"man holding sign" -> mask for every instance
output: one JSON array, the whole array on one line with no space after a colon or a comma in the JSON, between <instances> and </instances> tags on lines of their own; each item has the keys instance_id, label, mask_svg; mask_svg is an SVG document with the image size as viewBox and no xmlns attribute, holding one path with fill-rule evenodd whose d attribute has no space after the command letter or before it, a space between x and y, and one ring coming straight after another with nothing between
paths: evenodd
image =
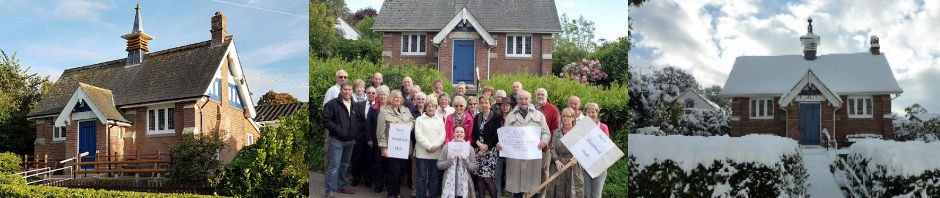
<instances>
[{"instance_id":1,"label":"man holding sign","mask_svg":"<svg viewBox=\"0 0 940 198\"><path fill-rule=\"evenodd\" d=\"M524 90L516 94L518 105L507 116L505 120L504 127L498 130L499 140L497 148L501 152L500 156L507 157L506 168L506 190L513 193L513 197L522 197L526 193L536 188L541 182L542 149L545 149L550 139L549 128L543 114L534 108L531 104L531 94Z\"/></svg>"}]
</instances>

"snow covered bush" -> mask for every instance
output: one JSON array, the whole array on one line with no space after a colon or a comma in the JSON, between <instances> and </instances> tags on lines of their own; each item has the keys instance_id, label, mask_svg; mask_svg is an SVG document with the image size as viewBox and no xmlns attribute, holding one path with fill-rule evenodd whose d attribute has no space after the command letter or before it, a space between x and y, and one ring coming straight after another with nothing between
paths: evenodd
<instances>
[{"instance_id":1,"label":"snow covered bush","mask_svg":"<svg viewBox=\"0 0 940 198\"><path fill-rule=\"evenodd\" d=\"M864 140L854 144L850 147L844 164L836 165L852 173L847 174L847 183L853 191L860 192L861 196L872 197L889 197L902 196L925 197L940 197L940 151L940 143L927 143L914 141L908 142L902 142L879 140Z\"/></svg>"},{"instance_id":2,"label":"snow covered bush","mask_svg":"<svg viewBox=\"0 0 940 198\"><path fill-rule=\"evenodd\" d=\"M766 135L750 135L742 137L714 136L707 137L693 136L658 136L631 134L628 139L629 183L628 193L634 197L803 197L808 189L807 171L801 162L799 146L794 140L782 137Z\"/></svg>"},{"instance_id":3,"label":"snow covered bush","mask_svg":"<svg viewBox=\"0 0 940 198\"><path fill-rule=\"evenodd\" d=\"M704 110L694 109L689 109L681 117L680 123L677 131L684 132L680 135L704 136L727 135L730 130L729 123L730 119L730 115L723 111Z\"/></svg>"},{"instance_id":4,"label":"snow covered bush","mask_svg":"<svg viewBox=\"0 0 940 198\"><path fill-rule=\"evenodd\" d=\"M929 119L925 121L896 116L893 121L897 139L901 141L908 141L912 140L928 142L932 142L940 140L940 119Z\"/></svg>"}]
</instances>

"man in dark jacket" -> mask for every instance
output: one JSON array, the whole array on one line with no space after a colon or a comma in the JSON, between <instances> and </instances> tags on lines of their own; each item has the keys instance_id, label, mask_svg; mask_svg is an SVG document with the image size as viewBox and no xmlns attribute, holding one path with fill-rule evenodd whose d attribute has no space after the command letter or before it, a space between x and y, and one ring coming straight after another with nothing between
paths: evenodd
<instances>
[{"instance_id":1,"label":"man in dark jacket","mask_svg":"<svg viewBox=\"0 0 940 198\"><path fill-rule=\"evenodd\" d=\"M336 192L351 194L354 192L344 188L346 184L345 180L353 148L355 144L355 139L361 135L365 119L364 114L364 102L352 102L352 85L348 83L342 83L340 86L341 90L340 97L331 100L324 106L323 111L322 122L329 133L329 146L328 155L329 161L325 181L326 197L334 197Z\"/></svg>"}]
</instances>

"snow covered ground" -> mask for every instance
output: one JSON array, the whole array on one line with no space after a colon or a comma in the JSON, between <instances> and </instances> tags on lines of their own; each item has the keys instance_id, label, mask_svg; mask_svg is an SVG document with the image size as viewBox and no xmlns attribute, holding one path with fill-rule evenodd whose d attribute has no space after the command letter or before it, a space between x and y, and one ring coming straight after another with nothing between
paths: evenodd
<instances>
[{"instance_id":1,"label":"snow covered ground","mask_svg":"<svg viewBox=\"0 0 940 198\"><path fill-rule=\"evenodd\" d=\"M801 147L801 151L804 165L807 169L809 176L810 185L809 192L810 197L822 197L826 198L831 197L845 197L842 192L833 175L830 171L829 165L833 162L824 148L817 146L811 146L809 147Z\"/></svg>"}]
</instances>

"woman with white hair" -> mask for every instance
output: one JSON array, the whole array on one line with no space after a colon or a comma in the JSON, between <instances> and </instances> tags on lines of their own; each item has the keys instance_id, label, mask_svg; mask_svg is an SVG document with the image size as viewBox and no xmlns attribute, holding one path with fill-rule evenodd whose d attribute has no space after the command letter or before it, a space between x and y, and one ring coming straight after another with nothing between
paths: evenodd
<instances>
[{"instance_id":1,"label":"woman with white hair","mask_svg":"<svg viewBox=\"0 0 940 198\"><path fill-rule=\"evenodd\" d=\"M585 190L586 197L595 198L600 198L602 195L602 191L607 175L607 171L605 171L596 177L592 179L589 175L585 170L583 174ZM608 137L610 136L609 131L607 125L599 121L600 106L596 103L590 102L585 105L585 112L589 119L599 125L601 129Z\"/></svg>"},{"instance_id":2,"label":"woman with white hair","mask_svg":"<svg viewBox=\"0 0 940 198\"><path fill-rule=\"evenodd\" d=\"M378 116L377 129L378 144L382 151L382 155L385 159L390 173L387 179L388 197L399 197L401 183L404 177L402 173L403 166L408 166L408 160L389 157L388 152L388 144L390 124L402 124L414 127L414 119L408 109L404 104L404 97L401 91L397 90L392 90L389 96L389 105L382 109L380 115ZM409 147L413 143L408 143Z\"/></svg>"}]
</instances>

